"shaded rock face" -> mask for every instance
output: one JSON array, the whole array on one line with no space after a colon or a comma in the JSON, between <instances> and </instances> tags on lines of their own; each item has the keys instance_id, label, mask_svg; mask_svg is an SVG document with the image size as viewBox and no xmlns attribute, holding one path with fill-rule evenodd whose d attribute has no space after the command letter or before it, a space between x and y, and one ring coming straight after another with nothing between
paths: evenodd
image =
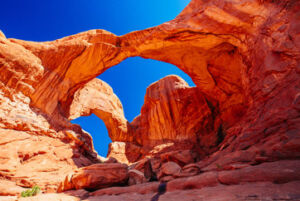
<instances>
[{"instance_id":1,"label":"shaded rock face","mask_svg":"<svg viewBox=\"0 0 300 201\"><path fill-rule=\"evenodd\" d=\"M145 97L145 102L141 110L141 114L130 123L124 117L122 105L112 89L105 83L98 79L94 79L88 83L74 94L74 98L70 107L69 120L84 115L90 115L92 112L104 121L108 130L109 135L114 142L110 145L108 156L116 158L121 162L129 163L134 162L146 155L151 155L174 149L191 149L202 148L198 151L203 155L214 151L219 142L218 130L221 125L220 121L215 120L206 98L197 87L189 87L187 83L181 78L174 75L170 75L154 83L148 87Z\"/></svg>"},{"instance_id":2,"label":"shaded rock face","mask_svg":"<svg viewBox=\"0 0 300 201\"><path fill-rule=\"evenodd\" d=\"M71 175L67 176L65 180L60 187L58 191L63 191L75 189L84 189L93 190L101 188L124 184L127 182L128 177L128 173L127 166L123 164L115 163L105 163L103 164L96 164L78 169L76 172Z\"/></svg>"},{"instance_id":3,"label":"shaded rock face","mask_svg":"<svg viewBox=\"0 0 300 201\"><path fill-rule=\"evenodd\" d=\"M0 31L0 196L13 196L25 188L38 184L44 192L56 191L60 185L65 189L81 189L62 196L69 199L110 200L138 200L142 197L151 199L170 200L182 195L187 200L199 199L210 200L284 199L297 200L300 196L299 189L294 188L299 185L300 131L300 78L300 39L300 2L291 0L281 1L248 0L244 1L192 0L179 16L173 20L156 27L119 36L102 30L92 30L50 42L31 42L8 38ZM185 72L193 79L197 87L190 87L178 76L169 76L152 84L147 90L140 116L130 123L124 117L122 105L110 86L95 77L128 57L139 56L172 63ZM71 124L68 120L93 113L105 122L112 142L109 155L125 163L131 164L129 170L116 162L117 170L122 169L122 179L116 176L113 169L107 170L117 179L110 183L99 179L94 167L102 166L93 148L91 137L78 126ZM80 188L91 190L116 185L125 185L129 183L137 185L101 189L93 193L86 192ZM146 183L157 179L168 184ZM215 192L232 192L216 196Z\"/></svg>"},{"instance_id":4,"label":"shaded rock face","mask_svg":"<svg viewBox=\"0 0 300 201\"><path fill-rule=\"evenodd\" d=\"M211 110L210 110L205 98L196 87L189 87L187 83L177 76L168 76L149 86L146 92L145 98L145 102L141 110L141 115L134 119L134 121L130 124L136 129L134 134L137 142L143 146L151 146L164 143L178 141L178 142L191 141L194 145L202 134L206 134L213 130L213 122ZM214 143L207 142L206 145L209 146Z\"/></svg>"}]
</instances>

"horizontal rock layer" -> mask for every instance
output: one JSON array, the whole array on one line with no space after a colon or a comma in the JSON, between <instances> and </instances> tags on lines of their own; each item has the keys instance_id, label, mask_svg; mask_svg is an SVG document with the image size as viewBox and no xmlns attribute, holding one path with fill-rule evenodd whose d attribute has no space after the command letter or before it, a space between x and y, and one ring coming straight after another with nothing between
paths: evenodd
<instances>
[{"instance_id":1,"label":"horizontal rock layer","mask_svg":"<svg viewBox=\"0 0 300 201\"><path fill-rule=\"evenodd\" d=\"M75 189L82 189L95 190L101 188L124 184L127 182L128 176L128 171L127 166L122 164L116 163L107 163L105 164L96 164L78 169L76 172L66 177L65 181L62 184L59 189L59 191L63 191Z\"/></svg>"}]
</instances>

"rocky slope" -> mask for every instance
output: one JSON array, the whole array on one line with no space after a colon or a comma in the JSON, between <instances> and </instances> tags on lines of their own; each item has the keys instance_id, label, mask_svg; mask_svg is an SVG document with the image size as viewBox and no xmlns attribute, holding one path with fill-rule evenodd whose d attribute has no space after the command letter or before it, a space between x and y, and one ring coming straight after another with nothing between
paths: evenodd
<instances>
[{"instance_id":1,"label":"rocky slope","mask_svg":"<svg viewBox=\"0 0 300 201\"><path fill-rule=\"evenodd\" d=\"M300 39L300 2L295 0L275 1L251 0L240 1L228 0L192 0L179 16L173 20L156 27L119 36L102 30L92 30L50 42L31 42L5 38L4 34L0 34L0 194L3 199L16 200L21 191L36 184L40 186L43 192L62 192L58 194L40 194L31 200L142 200L243 200L299 200L300 164ZM139 56L172 63L185 72L193 79L197 87L190 87L178 76L169 76L152 84L147 90L141 114L130 123L124 117L122 105L110 86L95 77L128 57ZM72 125L68 120L84 115L95 114L104 121L113 142L110 146L109 160L105 162L94 151L91 137L77 125ZM118 164L116 160L127 164Z\"/></svg>"}]
</instances>

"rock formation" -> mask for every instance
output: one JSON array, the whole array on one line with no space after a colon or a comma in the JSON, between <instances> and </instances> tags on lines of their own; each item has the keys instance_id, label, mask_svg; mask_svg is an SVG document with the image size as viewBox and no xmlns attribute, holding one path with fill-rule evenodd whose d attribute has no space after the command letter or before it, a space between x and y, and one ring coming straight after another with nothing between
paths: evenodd
<instances>
[{"instance_id":1,"label":"rock formation","mask_svg":"<svg viewBox=\"0 0 300 201\"><path fill-rule=\"evenodd\" d=\"M127 165L122 164L118 163L112 163L108 164L95 164L90 166L84 167L78 170L72 175L67 176L65 181L60 185L59 191L64 191L72 189L79 189L96 190L102 188L109 187L115 185L121 185L126 183L128 178L128 174Z\"/></svg>"},{"instance_id":2,"label":"rock formation","mask_svg":"<svg viewBox=\"0 0 300 201\"><path fill-rule=\"evenodd\" d=\"M214 123L213 114L209 106L205 97L197 87L189 87L187 83L178 76L170 75L154 83L148 87L145 97L145 102L141 110L141 114L130 123L127 123L127 138L111 138L115 140L110 147L109 156L114 157L124 162L127 161L121 158L126 157L129 162L135 162L137 159L146 156L151 156L162 152L181 149L186 150L198 149L200 154L211 153L219 142L218 133L218 127L220 127L220 123ZM122 140L123 146L127 146L124 154L127 156L117 155L114 152L120 151L120 142L116 142ZM135 152L136 157L132 158L132 152ZM113 133L109 135L118 136ZM136 155L140 152L140 157Z\"/></svg>"},{"instance_id":3,"label":"rock formation","mask_svg":"<svg viewBox=\"0 0 300 201\"><path fill-rule=\"evenodd\" d=\"M108 130L109 135L112 140L116 138L121 138L126 139L128 131L127 121L124 116L123 108L121 103L117 96L114 94L112 88L108 84L104 82L96 78L85 84L83 88L75 92L73 101L72 101L68 118L73 119L77 118L81 116L88 116L92 113L96 114L99 118L103 120Z\"/></svg>"},{"instance_id":4,"label":"rock formation","mask_svg":"<svg viewBox=\"0 0 300 201\"><path fill-rule=\"evenodd\" d=\"M204 97L197 87L189 87L187 83L177 76L168 76L149 86L146 92L144 105L142 107L140 116L136 117L131 124L135 136L134 138L138 143L144 147L170 142L181 142L188 141L194 144L196 144L201 135L208 133L213 130L213 122L212 113ZM211 143L207 142L204 144L211 147Z\"/></svg>"},{"instance_id":5,"label":"rock formation","mask_svg":"<svg viewBox=\"0 0 300 201\"><path fill-rule=\"evenodd\" d=\"M103 30L92 30L49 42L31 42L8 38L0 31L0 196L12 196L3 198L15 200L21 191L36 184L40 186L43 192L52 192L76 189L59 194L43 194L31 199L98 200L174 200L180 197L184 200L249 200L253 199L296 200L300 198L299 186L300 130L300 36L300 2L296 0L273 1L257 0L236 1L232 0L193 0L178 17L159 26L118 36ZM141 114L130 123L124 117L122 105L109 86L95 77L110 67L133 55L172 63L185 72L193 79L197 87L190 87L178 76L169 76L152 84L147 90ZM103 164L98 164L101 160L94 151L91 137L77 125L72 125L68 120L84 115L95 114L105 122L112 142L109 155L131 166L121 165L111 158ZM116 177L115 169L122 169L123 174ZM99 170L107 171L105 175L97 174ZM120 187L127 184L132 186Z\"/></svg>"}]
</instances>

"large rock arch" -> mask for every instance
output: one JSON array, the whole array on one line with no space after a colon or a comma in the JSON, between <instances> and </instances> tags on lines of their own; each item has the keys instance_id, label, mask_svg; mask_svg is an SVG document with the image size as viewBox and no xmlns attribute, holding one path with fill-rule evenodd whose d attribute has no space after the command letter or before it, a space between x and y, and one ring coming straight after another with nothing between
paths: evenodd
<instances>
[{"instance_id":1,"label":"large rock arch","mask_svg":"<svg viewBox=\"0 0 300 201\"><path fill-rule=\"evenodd\" d=\"M153 28L118 36L103 30L93 30L81 33L54 41L38 43L6 38L4 34L0 34L0 77L2 113L1 120L1 128L25 132L24 139L30 134L58 139L71 144L68 150L73 150L76 156L77 166L85 166L96 161L90 137L79 128L69 123L66 119L77 112L70 107L77 92L90 84L95 77L128 57L139 56L172 63L189 75L197 86L196 93L203 98L200 102L207 106L213 121L212 130L215 135L221 130L225 139L213 146L215 154L207 157L199 164L205 171L209 171L218 164L230 168L231 162L238 163L245 161L243 157L237 157L231 152L247 154L247 163L253 164L284 159L299 159L299 151L299 96L299 51L300 47L299 36L299 1L288 0L284 1L270 1L254 0L236 1L232 0L220 1L193 0L176 19ZM111 124L118 134L110 136L116 141L140 141L137 136L128 133L126 129L120 133L115 124ZM115 110L108 110L105 117L103 112L97 115L109 122ZM123 119L116 123L123 128L128 128L127 121ZM22 156L22 160L35 156L35 152L27 156ZM118 104L111 90L110 97L115 100L111 105ZM91 109L96 113L100 106ZM13 168L19 165L11 164ZM25 114L25 118L18 115ZM6 178L11 176L5 173Z\"/></svg>"}]
</instances>

